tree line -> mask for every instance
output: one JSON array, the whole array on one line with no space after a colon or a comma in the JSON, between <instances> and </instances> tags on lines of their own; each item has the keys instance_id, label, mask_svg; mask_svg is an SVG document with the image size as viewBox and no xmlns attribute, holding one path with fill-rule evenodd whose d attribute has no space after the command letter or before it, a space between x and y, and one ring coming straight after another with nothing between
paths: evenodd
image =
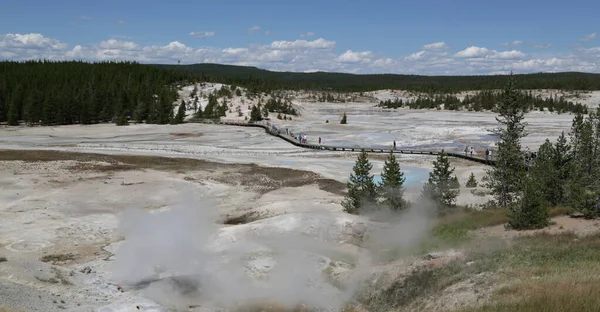
<instances>
[{"instance_id":1,"label":"tree line","mask_svg":"<svg viewBox=\"0 0 600 312\"><path fill-rule=\"evenodd\" d=\"M486 206L509 210L509 226L515 229L533 229L546 227L549 223L549 207L566 206L573 208L587 218L600 218L600 107L587 115L578 112L574 117L569 134L562 133L554 143L547 140L540 147L536 157L528 161L522 150L521 141L527 134L524 119L526 110L519 101L521 94L517 88L515 77L511 76L502 94L502 99L497 107L499 127L494 132L501 138L497 144L496 165L488 169L484 178L483 185L490 190L493 200ZM409 206L404 199L403 172L392 153L386 161L381 185L377 186L369 172L372 167L367 158L367 153L363 151L358 157L347 185L348 192L343 202L344 210L350 213L361 213L374 209L390 208L395 211L405 209ZM452 208L459 193L459 186L446 154L442 151L433 163L434 168L422 190L422 197L431 199L441 208ZM472 174L467 183L467 188L478 185Z\"/></svg>"},{"instance_id":2,"label":"tree line","mask_svg":"<svg viewBox=\"0 0 600 312\"><path fill-rule=\"evenodd\" d=\"M423 92L452 93L471 90L491 90L502 89L509 75L476 75L454 76L430 76L414 75L380 74L359 75L355 74L322 72L309 73L289 72L277 72L265 70L253 67L203 63L188 65L153 65L162 68L176 69L186 73L200 74L202 78L212 82L217 82L242 86L252 92L271 92L277 90L308 90L350 92L362 92L386 89L393 89ZM516 75L519 79L517 87L521 89L550 89L573 90L600 90L600 74L573 72L561 73L539 73Z\"/></svg>"},{"instance_id":3,"label":"tree line","mask_svg":"<svg viewBox=\"0 0 600 312\"><path fill-rule=\"evenodd\" d=\"M413 100L404 101L400 99L382 101L377 105L381 107L393 109L404 107L408 107L412 109L439 109L443 106L444 110L455 110L466 109L469 111L491 111L495 110L498 104L503 98L503 93L499 91L484 90L478 92L473 95L467 95L461 100L457 96L450 94L440 94L421 96ZM540 95L534 96L530 90L529 92L518 92L517 97L518 104L526 111L539 110L547 110L551 112L564 113L579 113L588 114L587 106L580 103L574 103L556 95L545 98Z\"/></svg>"},{"instance_id":4,"label":"tree line","mask_svg":"<svg viewBox=\"0 0 600 312\"><path fill-rule=\"evenodd\" d=\"M108 121L133 119L139 122L162 124L173 122L173 103L177 98L177 83L198 80L196 76L179 71L159 69L155 67L131 62L103 62L99 63L34 61L20 62L0 61L0 122L7 122L11 125L16 125L21 120L29 124L53 125L58 124L89 124Z\"/></svg>"}]
</instances>

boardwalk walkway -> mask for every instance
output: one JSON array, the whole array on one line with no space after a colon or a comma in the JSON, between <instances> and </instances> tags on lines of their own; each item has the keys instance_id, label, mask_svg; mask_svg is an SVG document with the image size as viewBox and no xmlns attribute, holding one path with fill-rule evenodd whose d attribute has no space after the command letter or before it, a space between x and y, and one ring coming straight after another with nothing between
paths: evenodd
<instances>
[{"instance_id":1,"label":"boardwalk walkway","mask_svg":"<svg viewBox=\"0 0 600 312\"><path fill-rule=\"evenodd\" d=\"M224 125L252 127L262 128L269 134L284 140L296 146L309 149L334 151L359 152L364 149L367 153L389 153L410 154L433 155L438 155L442 150L427 150L404 148L399 147L395 149L378 147L351 147L327 145L323 144L302 143L298 141L296 134L291 133L285 129L280 129L276 127L271 123L263 121L259 122L248 122L233 120L190 119L189 123L215 124ZM448 152L447 150L446 155L453 157L460 158L489 165L495 165L495 160L487 160L483 157L466 155L465 153L457 152Z\"/></svg>"}]
</instances>

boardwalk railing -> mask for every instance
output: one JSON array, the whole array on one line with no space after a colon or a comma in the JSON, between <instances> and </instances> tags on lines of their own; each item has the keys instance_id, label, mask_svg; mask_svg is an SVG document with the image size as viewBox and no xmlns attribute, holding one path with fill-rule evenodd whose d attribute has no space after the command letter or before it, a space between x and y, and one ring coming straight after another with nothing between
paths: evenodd
<instances>
[{"instance_id":1,"label":"boardwalk railing","mask_svg":"<svg viewBox=\"0 0 600 312\"><path fill-rule=\"evenodd\" d=\"M263 128L269 134L275 136L288 142L296 146L309 149L334 151L357 152L364 150L369 153L390 153L409 154L432 155L436 155L440 154L442 150L426 150L406 148L400 148L362 147L349 147L320 144L304 143L298 140L298 135L291 132L287 129L282 129L278 128L273 124L267 121L251 122L234 120L200 119L192 119L187 122L192 123L212 124L238 126ZM465 153L455 152L449 152L444 152L449 156L468 160L490 165L494 165L496 160L475 156L470 156Z\"/></svg>"}]
</instances>

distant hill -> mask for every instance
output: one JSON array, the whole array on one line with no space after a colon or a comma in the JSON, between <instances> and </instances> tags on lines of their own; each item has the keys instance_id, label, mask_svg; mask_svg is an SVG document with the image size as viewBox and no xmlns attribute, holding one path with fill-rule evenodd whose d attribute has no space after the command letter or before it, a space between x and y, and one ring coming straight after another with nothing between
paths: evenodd
<instances>
[{"instance_id":1,"label":"distant hill","mask_svg":"<svg viewBox=\"0 0 600 312\"><path fill-rule=\"evenodd\" d=\"M324 72L305 73L295 72L278 72L261 69L255 67L202 63L189 65L153 65L161 68L185 71L194 74L202 74L210 81L238 85L263 90L286 89L295 90L299 89L345 91L353 91L357 92L384 89L398 89L420 91L454 92L468 90L498 89L504 87L507 75L426 76L420 75L378 74L367 74L361 75L344 73ZM559 73L544 73L522 74L517 75L518 87L524 89L596 90L600 90L600 74L573 72L563 72Z\"/></svg>"}]
</instances>

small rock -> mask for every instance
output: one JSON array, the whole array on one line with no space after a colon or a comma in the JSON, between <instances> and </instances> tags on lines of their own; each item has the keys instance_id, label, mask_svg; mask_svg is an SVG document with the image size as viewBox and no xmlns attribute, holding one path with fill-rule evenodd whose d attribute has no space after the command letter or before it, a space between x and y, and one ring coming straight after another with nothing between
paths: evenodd
<instances>
[{"instance_id":1,"label":"small rock","mask_svg":"<svg viewBox=\"0 0 600 312\"><path fill-rule=\"evenodd\" d=\"M467 266L471 266L471 265L475 264L475 261L470 261L466 263Z\"/></svg>"},{"instance_id":2,"label":"small rock","mask_svg":"<svg viewBox=\"0 0 600 312\"><path fill-rule=\"evenodd\" d=\"M92 273L92 269L88 266L87 266L81 270L80 271L81 273L88 274Z\"/></svg>"},{"instance_id":3,"label":"small rock","mask_svg":"<svg viewBox=\"0 0 600 312\"><path fill-rule=\"evenodd\" d=\"M427 257L429 260L436 259L443 257L444 257L444 253L440 252L431 252L427 254Z\"/></svg>"}]
</instances>

